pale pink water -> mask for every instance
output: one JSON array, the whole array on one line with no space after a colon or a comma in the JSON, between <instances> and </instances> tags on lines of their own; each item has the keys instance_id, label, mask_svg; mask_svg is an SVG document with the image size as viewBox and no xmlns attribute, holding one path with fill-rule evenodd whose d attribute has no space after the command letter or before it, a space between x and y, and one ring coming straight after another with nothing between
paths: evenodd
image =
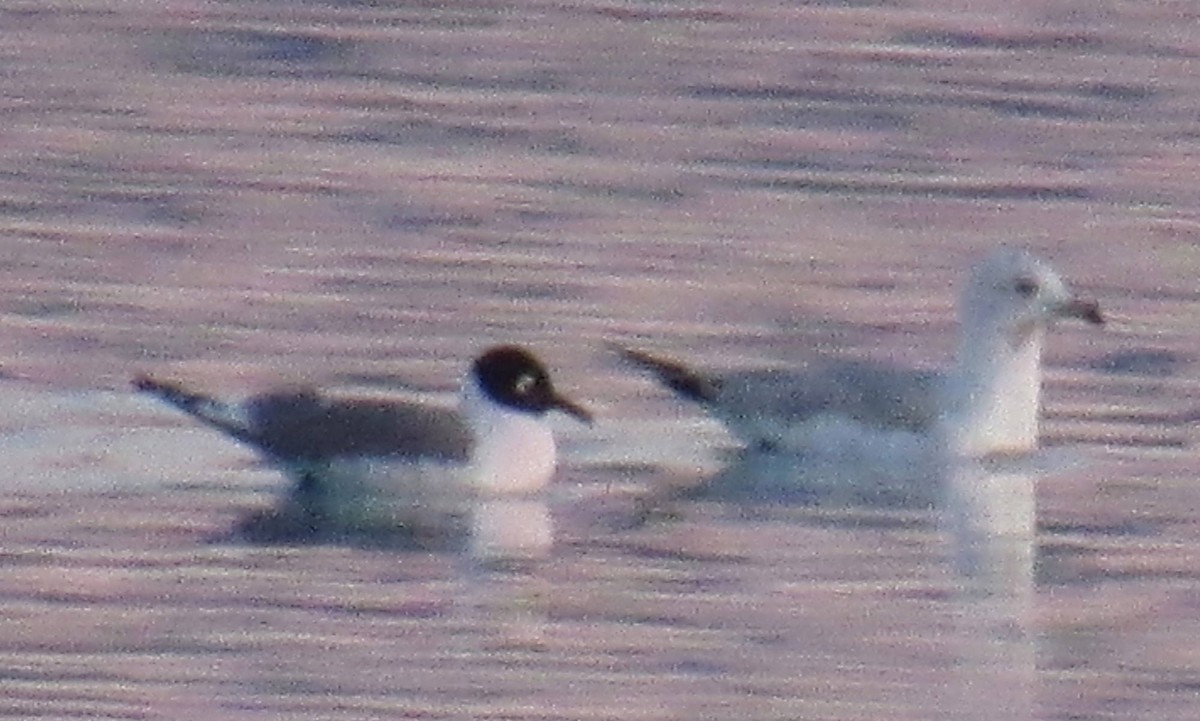
<instances>
[{"instance_id":1,"label":"pale pink water","mask_svg":"<svg viewBox=\"0 0 1200 721\"><path fill-rule=\"evenodd\" d=\"M839 514L687 502L640 526L632 498L663 475L590 463L587 430L568 428L556 554L527 575L482 574L460 557L332 547L268 548L209 542L284 483L209 433L126 393L131 374L149 370L224 392L244 392L285 378L333 382L399 376L425 388L452 389L464 358L493 341L530 343L555 367L561 385L595 405L613 438L659 419L667 434L708 433L692 413L611 361L602 341L645 343L718 366L781 360L810 348L936 366L950 353L957 279L972 259L997 242L1017 242L1047 256L1112 316L1103 332L1064 327L1050 342L1045 438L1098 459L1041 484L1042 560L1035 596L1036 673L1013 683L1044 719L1195 719L1200 647L1195 416L1200 403L1197 323L1200 10L1185 2L667 2L493 3L109 2L80 8L70 3L12 4L0 13L0 364L14 379L3 382L0 439L10 478L0 525L0 716L13 718L212 719L959 719L964 631L939 538L924 516L902 513ZM1176 356L1168 374L1112 355L1130 349Z\"/></svg>"}]
</instances>

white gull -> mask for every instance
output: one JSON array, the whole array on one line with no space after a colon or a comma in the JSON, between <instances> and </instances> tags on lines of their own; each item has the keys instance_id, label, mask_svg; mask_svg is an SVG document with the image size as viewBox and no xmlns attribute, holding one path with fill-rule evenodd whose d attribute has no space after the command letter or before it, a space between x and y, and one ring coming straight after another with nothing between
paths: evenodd
<instances>
[{"instance_id":1,"label":"white gull","mask_svg":"<svg viewBox=\"0 0 1200 721\"><path fill-rule=\"evenodd\" d=\"M1020 249L1000 248L975 265L959 302L960 338L955 365L943 374L865 361L813 360L792 368L709 373L644 351L620 348L622 357L654 373L662 383L684 398L699 403L750 449L842 458L866 458L885 468L898 460L902 466L915 455L969 458L1028 453L1037 447L1041 379L1040 364L1045 331L1056 319L1073 318L1096 324L1104 323L1096 302L1076 297L1049 264Z\"/></svg>"}]
</instances>

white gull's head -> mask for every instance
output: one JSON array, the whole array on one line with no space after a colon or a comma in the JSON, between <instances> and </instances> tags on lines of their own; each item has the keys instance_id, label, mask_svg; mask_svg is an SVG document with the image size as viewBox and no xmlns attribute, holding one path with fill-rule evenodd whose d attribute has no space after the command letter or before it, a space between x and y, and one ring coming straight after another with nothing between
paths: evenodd
<instances>
[{"instance_id":1,"label":"white gull's head","mask_svg":"<svg viewBox=\"0 0 1200 721\"><path fill-rule=\"evenodd\" d=\"M1096 302L1075 297L1060 276L1045 262L1022 250L1001 247L974 267L959 306L962 326L958 362L949 387L943 428L953 449L960 454L977 455L1031 451L1037 444L1041 380L1041 349L1045 329L1059 318L1074 318L1098 325L1104 322Z\"/></svg>"},{"instance_id":2,"label":"white gull's head","mask_svg":"<svg viewBox=\"0 0 1200 721\"><path fill-rule=\"evenodd\" d=\"M985 341L989 338L1002 339L1013 349L1036 337L1037 333L1058 318L1075 318L1095 324L1104 323L1098 307L1094 301L1079 299L1073 295L1062 278L1046 263L1026 251L1012 248L1000 248L975 266L963 295L960 308L964 333L968 342Z\"/></svg>"}]
</instances>

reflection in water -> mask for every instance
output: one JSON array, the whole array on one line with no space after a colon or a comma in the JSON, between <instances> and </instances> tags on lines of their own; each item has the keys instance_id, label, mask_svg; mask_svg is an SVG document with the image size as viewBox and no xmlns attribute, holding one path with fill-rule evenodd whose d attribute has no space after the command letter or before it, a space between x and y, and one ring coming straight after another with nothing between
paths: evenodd
<instances>
[{"instance_id":1,"label":"reflection in water","mask_svg":"<svg viewBox=\"0 0 1200 721\"><path fill-rule=\"evenodd\" d=\"M936 469L927 463L924 456L916 455L908 467L887 466L874 464L871 457L852 454L761 452L746 450L695 490L694 495L743 503L797 504L827 507L864 506L877 508L932 509L940 498Z\"/></svg>"},{"instance_id":2,"label":"reflection in water","mask_svg":"<svg viewBox=\"0 0 1200 721\"><path fill-rule=\"evenodd\" d=\"M962 579L968 580L982 592L989 593L1012 587L1025 588L1031 584L1035 529L1036 505L1034 479L1018 458L1011 462L963 460L949 464L940 485L944 490L942 517L952 542L954 567Z\"/></svg>"},{"instance_id":3,"label":"reflection in water","mask_svg":"<svg viewBox=\"0 0 1200 721\"><path fill-rule=\"evenodd\" d=\"M489 498L476 501L471 513L470 555L475 561L485 565L536 560L548 556L553 546L554 523L545 500L534 498Z\"/></svg>"},{"instance_id":4,"label":"reflection in water","mask_svg":"<svg viewBox=\"0 0 1200 721\"><path fill-rule=\"evenodd\" d=\"M1035 719L1035 691L1037 687L1037 637L1033 624L1035 543L1036 539L1035 477L1064 464L1065 455L1041 452L1023 457L954 460L891 470L852 463L846 459L773 453L746 453L694 491L693 495L748 503L813 505L828 508L938 509L950 547L949 559L958 586L953 609L956 619L954 680L959 701L954 717L965 719Z\"/></svg>"},{"instance_id":5,"label":"reflection in water","mask_svg":"<svg viewBox=\"0 0 1200 721\"><path fill-rule=\"evenodd\" d=\"M469 551L470 558L484 566L528 562L546 557L553 548L554 530L552 517L546 501L536 496L507 498L499 497L464 499L458 507L439 515L440 522L419 527L407 525L390 513L358 514L349 518L343 514L329 514L299 491L292 489L269 508L248 513L237 525L234 533L240 540L262 544L313 544L332 543L403 550Z\"/></svg>"},{"instance_id":6,"label":"reflection in water","mask_svg":"<svg viewBox=\"0 0 1200 721\"><path fill-rule=\"evenodd\" d=\"M1037 682L1037 638L1033 625L1035 537L1035 485L1033 475L1020 458L1011 462L963 461L949 464L941 484L945 490L942 516L951 546L952 562L957 573L958 589L955 607L957 621L957 665L960 696L958 717L966 719L1035 719L1035 690Z\"/></svg>"},{"instance_id":7,"label":"reflection in water","mask_svg":"<svg viewBox=\"0 0 1200 721\"><path fill-rule=\"evenodd\" d=\"M484 564L478 556L468 560L455 600L455 614L462 627L472 631L456 636L462 645L458 650L463 657L485 657L493 661L507 653L518 655L544 650L548 624L548 582L540 576L537 559L527 559L524 563L514 556L503 558L493 556Z\"/></svg>"}]
</instances>

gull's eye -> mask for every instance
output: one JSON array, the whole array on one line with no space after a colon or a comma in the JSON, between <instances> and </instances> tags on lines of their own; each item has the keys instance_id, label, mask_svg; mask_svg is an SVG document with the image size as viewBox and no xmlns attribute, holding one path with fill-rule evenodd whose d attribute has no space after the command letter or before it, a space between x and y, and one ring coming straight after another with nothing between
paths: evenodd
<instances>
[{"instance_id":1,"label":"gull's eye","mask_svg":"<svg viewBox=\"0 0 1200 721\"><path fill-rule=\"evenodd\" d=\"M537 379L534 375L526 373L518 376L513 383L514 392L520 395L526 395L533 389L537 382Z\"/></svg>"},{"instance_id":2,"label":"gull's eye","mask_svg":"<svg viewBox=\"0 0 1200 721\"><path fill-rule=\"evenodd\" d=\"M1028 278L1020 278L1015 281L1013 287L1014 291L1019 295L1026 298L1033 297L1038 293L1039 287L1036 281Z\"/></svg>"}]
</instances>

